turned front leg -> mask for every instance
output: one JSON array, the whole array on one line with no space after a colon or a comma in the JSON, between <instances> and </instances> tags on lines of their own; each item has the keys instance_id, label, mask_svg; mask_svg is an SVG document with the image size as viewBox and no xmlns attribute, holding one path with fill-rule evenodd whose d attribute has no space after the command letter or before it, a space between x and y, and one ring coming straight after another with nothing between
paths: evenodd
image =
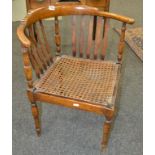
<instances>
[{"instance_id":1,"label":"turned front leg","mask_svg":"<svg viewBox=\"0 0 155 155\"><path fill-rule=\"evenodd\" d=\"M104 121L103 130L103 137L101 145L102 145L102 149L106 148L108 144L110 134L112 122L112 117L111 119L107 119L107 117L105 123Z\"/></svg>"},{"instance_id":2,"label":"turned front leg","mask_svg":"<svg viewBox=\"0 0 155 155\"><path fill-rule=\"evenodd\" d=\"M34 119L36 132L39 137L41 133L40 121L39 118L39 112L37 104L34 102L35 103L31 103L31 107L32 113Z\"/></svg>"}]
</instances>

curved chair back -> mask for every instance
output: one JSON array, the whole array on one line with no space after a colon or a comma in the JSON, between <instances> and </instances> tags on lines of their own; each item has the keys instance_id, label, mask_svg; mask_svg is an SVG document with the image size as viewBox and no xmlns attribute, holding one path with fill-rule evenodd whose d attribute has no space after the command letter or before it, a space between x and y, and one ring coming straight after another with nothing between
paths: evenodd
<instances>
[{"instance_id":1,"label":"curved chair back","mask_svg":"<svg viewBox=\"0 0 155 155\"><path fill-rule=\"evenodd\" d=\"M134 24L134 19L112 13L100 11L100 10L96 8L83 5L50 5L52 6L37 9L29 13L22 21L20 25L17 30L18 37L22 44L24 57L24 66L27 66L28 66L30 62L38 78L43 74L46 69L52 64L54 56L51 53L51 51L56 51L56 56L60 56L63 51L61 29L63 20L61 21L57 18L60 16L70 16L71 21L70 22L70 28L69 30L71 35L67 32L64 31L66 35L64 36L65 40L70 40L71 48L71 52L73 56L94 59L99 59L104 60L106 55L107 47L107 38L109 19L113 19L122 22L122 26L120 40L118 50L117 63L121 64L123 52L126 24ZM51 18L52 16L56 19L52 21L54 24L54 34L56 49L50 47L47 37L47 33L43 23L43 19ZM95 40L92 39L93 25L93 17L97 15L97 24L96 35ZM28 81L30 76L26 73L31 69L25 68L27 79ZM105 28L103 32L103 27ZM31 86L31 83L28 85Z\"/></svg>"}]
</instances>

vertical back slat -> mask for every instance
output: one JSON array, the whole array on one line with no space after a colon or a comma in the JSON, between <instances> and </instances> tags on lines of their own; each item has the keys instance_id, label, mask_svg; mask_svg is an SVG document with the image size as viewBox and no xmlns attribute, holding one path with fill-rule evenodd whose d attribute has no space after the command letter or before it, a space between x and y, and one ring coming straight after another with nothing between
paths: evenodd
<instances>
[{"instance_id":1,"label":"vertical back slat","mask_svg":"<svg viewBox=\"0 0 155 155\"><path fill-rule=\"evenodd\" d=\"M37 50L36 46L33 45L31 49L32 49L33 53L32 54L36 61L39 67L41 73L43 73L44 68L42 63L38 54L38 50Z\"/></svg>"},{"instance_id":2,"label":"vertical back slat","mask_svg":"<svg viewBox=\"0 0 155 155\"><path fill-rule=\"evenodd\" d=\"M104 32L103 45L101 54L101 58L103 61L105 57L108 44L108 37L109 23L109 19L108 18L104 18Z\"/></svg>"},{"instance_id":3,"label":"vertical back slat","mask_svg":"<svg viewBox=\"0 0 155 155\"><path fill-rule=\"evenodd\" d=\"M36 23L34 24L34 28L36 36L34 39L36 38L37 40L35 40L36 46L36 50L41 61L43 65L44 69L46 69L47 68L46 63L45 57L44 56L42 52L42 49L40 47L40 39L38 40L38 33Z\"/></svg>"},{"instance_id":4,"label":"vertical back slat","mask_svg":"<svg viewBox=\"0 0 155 155\"><path fill-rule=\"evenodd\" d=\"M74 14L72 17L72 52L73 56L76 56L76 17Z\"/></svg>"},{"instance_id":5,"label":"vertical back slat","mask_svg":"<svg viewBox=\"0 0 155 155\"><path fill-rule=\"evenodd\" d=\"M86 57L89 58L90 58L90 53L92 45L92 41L93 37L92 39L93 35L92 37L93 29L93 19L91 15L89 21L88 35L88 40L86 52Z\"/></svg>"},{"instance_id":6,"label":"vertical back slat","mask_svg":"<svg viewBox=\"0 0 155 155\"><path fill-rule=\"evenodd\" d=\"M57 53L56 54L57 56L60 55L61 50L60 43L61 45L60 31L59 26L59 22L58 17L55 17L55 40Z\"/></svg>"},{"instance_id":7,"label":"vertical back slat","mask_svg":"<svg viewBox=\"0 0 155 155\"><path fill-rule=\"evenodd\" d=\"M95 41L94 54L94 59L97 59L98 51L100 47L101 41L101 36L102 22L103 18L101 17L97 17L97 28L96 32Z\"/></svg>"},{"instance_id":8,"label":"vertical back slat","mask_svg":"<svg viewBox=\"0 0 155 155\"><path fill-rule=\"evenodd\" d=\"M84 16L81 16L81 20L80 29L80 34L79 47L80 57L83 57L84 41L84 31L85 23L84 18L85 20Z\"/></svg>"},{"instance_id":9,"label":"vertical back slat","mask_svg":"<svg viewBox=\"0 0 155 155\"><path fill-rule=\"evenodd\" d=\"M37 45L37 40L36 42L33 29L32 25L30 28L29 26L29 32L30 38L33 44L31 48L32 50L32 54L34 57L38 65L41 72L42 74L43 70L43 66L42 62L40 58L40 55L38 54Z\"/></svg>"},{"instance_id":10,"label":"vertical back slat","mask_svg":"<svg viewBox=\"0 0 155 155\"><path fill-rule=\"evenodd\" d=\"M118 50L118 63L121 63L122 61L122 59L124 46L125 39L124 41L125 37L126 25L126 23L123 23L122 25L121 32L119 45Z\"/></svg>"},{"instance_id":11,"label":"vertical back slat","mask_svg":"<svg viewBox=\"0 0 155 155\"><path fill-rule=\"evenodd\" d=\"M45 70L50 63L49 62L49 58L47 54L46 50L42 41L39 30L37 24L36 24L35 28L37 36L38 42L39 46L38 44L38 50L40 47L40 53L41 51L40 55L44 56L43 57L42 59L45 65Z\"/></svg>"},{"instance_id":12,"label":"vertical back slat","mask_svg":"<svg viewBox=\"0 0 155 155\"><path fill-rule=\"evenodd\" d=\"M92 34L93 40L95 40L96 32L97 19L97 16L94 16L93 23L93 33Z\"/></svg>"},{"instance_id":13,"label":"vertical back slat","mask_svg":"<svg viewBox=\"0 0 155 155\"><path fill-rule=\"evenodd\" d=\"M32 54L32 49L29 49L28 55L29 53L30 60L32 64L32 66L34 69L37 77L40 78L41 71L40 73L40 71L39 66L35 60L34 56Z\"/></svg>"},{"instance_id":14,"label":"vertical back slat","mask_svg":"<svg viewBox=\"0 0 155 155\"><path fill-rule=\"evenodd\" d=\"M46 51L50 61L53 62L52 56L50 52L51 50L50 51L50 47L48 43L48 42L45 31L44 26L42 20L39 20L40 25L42 33L44 40L45 45L46 47Z\"/></svg>"},{"instance_id":15,"label":"vertical back slat","mask_svg":"<svg viewBox=\"0 0 155 155\"><path fill-rule=\"evenodd\" d=\"M28 52L28 56L29 55L32 66L35 71L37 77L39 78L41 73L38 65L33 55L31 54L33 53L32 48L29 48ZM28 37L30 36L28 29L27 28L25 32Z\"/></svg>"}]
</instances>

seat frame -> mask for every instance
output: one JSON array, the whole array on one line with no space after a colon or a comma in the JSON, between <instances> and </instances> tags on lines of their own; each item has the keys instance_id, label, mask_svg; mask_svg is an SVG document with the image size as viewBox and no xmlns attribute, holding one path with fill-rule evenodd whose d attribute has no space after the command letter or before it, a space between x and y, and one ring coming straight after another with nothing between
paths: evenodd
<instances>
[{"instance_id":1,"label":"seat frame","mask_svg":"<svg viewBox=\"0 0 155 155\"><path fill-rule=\"evenodd\" d=\"M120 39L118 51L118 62L117 62L121 69L123 51L124 45L125 32L126 28L126 24L132 24L134 23L134 19L107 12L100 11L99 9L93 7L89 7L84 5L75 5L70 6L66 5L51 5L53 6L41 8L34 10L28 14L25 18L21 23L17 30L17 34L20 41L22 45L22 49L24 66L24 70L27 82L27 94L30 101L31 105L32 114L34 118L36 131L39 137L40 133L41 135L41 130L38 107L36 102L39 101L46 102L52 104L56 104L71 108L73 108L87 111L96 113L100 115L105 116L106 119L103 126L103 133L102 144L101 142L102 149L106 147L108 143L110 132L111 126L116 112L116 108L115 106L110 109L105 106L101 105L96 105L86 102L79 101L62 97L36 92L36 91L33 85L32 72L31 62L29 56L28 52L30 47L32 46L32 42L28 38L25 33L25 29L32 24L37 21L45 18L62 16L71 15L87 15L98 16L103 17L107 19L111 18L123 22L122 26ZM60 42L57 36L60 34L56 34L57 55L61 54L60 53ZM117 91L117 87L114 96L114 100L116 97ZM117 80L117 84L118 86L119 77ZM57 22L56 25L54 26L57 26ZM57 30L56 33L58 32Z\"/></svg>"}]
</instances>

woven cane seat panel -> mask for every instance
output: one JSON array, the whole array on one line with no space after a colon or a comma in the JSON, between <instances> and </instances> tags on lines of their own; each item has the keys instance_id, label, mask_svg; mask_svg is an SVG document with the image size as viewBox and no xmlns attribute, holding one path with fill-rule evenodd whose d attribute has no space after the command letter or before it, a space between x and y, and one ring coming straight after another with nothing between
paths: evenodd
<instances>
[{"instance_id":1,"label":"woven cane seat panel","mask_svg":"<svg viewBox=\"0 0 155 155\"><path fill-rule=\"evenodd\" d=\"M98 61L79 58L75 58L66 56L61 56L63 57L58 58L55 62L47 71L42 78L35 83L35 87L37 92L41 92L44 93L63 97L87 102L95 104L98 104L110 107L114 106L113 105L112 100L118 74L118 66L116 63L108 61Z\"/></svg>"}]
</instances>

